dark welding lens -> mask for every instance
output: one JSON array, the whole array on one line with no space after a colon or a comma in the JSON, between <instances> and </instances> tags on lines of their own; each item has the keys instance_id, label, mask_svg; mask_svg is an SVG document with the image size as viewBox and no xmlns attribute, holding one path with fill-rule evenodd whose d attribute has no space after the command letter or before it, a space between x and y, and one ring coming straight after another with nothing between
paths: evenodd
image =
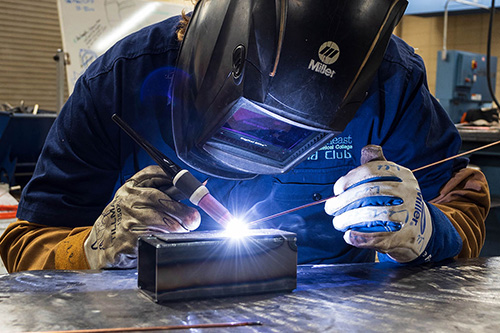
<instances>
[{"instance_id":1,"label":"dark welding lens","mask_svg":"<svg viewBox=\"0 0 500 333\"><path fill-rule=\"evenodd\" d=\"M239 148L257 155L279 161L283 161L290 157L300 146L309 141L320 133L320 132L300 127L271 116L259 110L257 106L251 110L252 103L247 102L244 107L240 106L217 132L213 136L206 144L210 146L217 146L221 148L225 145L224 150L235 150Z\"/></svg>"}]
</instances>

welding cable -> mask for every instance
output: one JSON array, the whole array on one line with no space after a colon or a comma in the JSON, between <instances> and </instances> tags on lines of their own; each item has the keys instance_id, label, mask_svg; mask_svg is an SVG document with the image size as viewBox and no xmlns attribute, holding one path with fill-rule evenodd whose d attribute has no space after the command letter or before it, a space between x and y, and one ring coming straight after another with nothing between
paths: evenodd
<instances>
[{"instance_id":1,"label":"welding cable","mask_svg":"<svg viewBox=\"0 0 500 333\"><path fill-rule=\"evenodd\" d=\"M0 205L0 219L6 219L15 218L16 216L17 211L18 207L17 205Z\"/></svg>"},{"instance_id":2,"label":"welding cable","mask_svg":"<svg viewBox=\"0 0 500 333\"><path fill-rule=\"evenodd\" d=\"M181 168L179 167L164 155L156 148L150 144L137 133L125 122L116 114L112 114L112 120L126 133L143 149L152 157L163 170L166 174L173 178L181 171Z\"/></svg>"}]
</instances>

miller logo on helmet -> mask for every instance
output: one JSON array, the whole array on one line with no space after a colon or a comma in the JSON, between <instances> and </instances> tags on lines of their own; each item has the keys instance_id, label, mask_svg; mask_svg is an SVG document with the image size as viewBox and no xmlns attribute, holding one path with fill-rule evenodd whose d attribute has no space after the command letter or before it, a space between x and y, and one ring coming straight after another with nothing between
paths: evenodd
<instances>
[{"instance_id":1,"label":"miller logo on helmet","mask_svg":"<svg viewBox=\"0 0 500 333\"><path fill-rule=\"evenodd\" d=\"M338 60L340 54L340 50L338 45L334 42L333 41L330 41L323 43L319 49L318 55L320 60L327 65L328 65L332 64Z\"/></svg>"},{"instance_id":2,"label":"miller logo on helmet","mask_svg":"<svg viewBox=\"0 0 500 333\"><path fill-rule=\"evenodd\" d=\"M324 75L331 78L336 74L335 70L331 69L326 65L330 65L334 63L339 59L340 53L340 48L334 41L328 41L323 43L320 47L318 51L318 56L321 62L317 62L313 59L311 59L309 64L308 69Z\"/></svg>"}]
</instances>

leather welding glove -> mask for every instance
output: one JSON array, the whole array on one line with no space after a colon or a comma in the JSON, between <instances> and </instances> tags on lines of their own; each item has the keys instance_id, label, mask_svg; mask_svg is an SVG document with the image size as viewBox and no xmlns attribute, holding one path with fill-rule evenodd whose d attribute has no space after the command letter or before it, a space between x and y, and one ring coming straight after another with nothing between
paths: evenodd
<instances>
[{"instance_id":1,"label":"leather welding glove","mask_svg":"<svg viewBox=\"0 0 500 333\"><path fill-rule=\"evenodd\" d=\"M325 210L328 214L334 216L333 223L335 229L344 232L344 238L347 243L356 247L372 249L387 254L394 260L401 263L410 262L423 254L430 239L433 231L433 223L427 204L423 199L419 184L411 171L385 159L380 146L369 145L363 148L361 160L362 165L340 178L334 185L334 192L336 196L326 201Z\"/></svg>"},{"instance_id":2,"label":"leather welding glove","mask_svg":"<svg viewBox=\"0 0 500 333\"><path fill-rule=\"evenodd\" d=\"M165 193L172 185L172 181L158 165L146 167L128 180L118 189L113 199L106 207L95 223L89 235L84 244L85 253L91 269L112 268L132 268L137 266L137 241L139 236L156 232L187 232L197 229L200 224L201 217L197 210L172 199Z\"/></svg>"}]
</instances>

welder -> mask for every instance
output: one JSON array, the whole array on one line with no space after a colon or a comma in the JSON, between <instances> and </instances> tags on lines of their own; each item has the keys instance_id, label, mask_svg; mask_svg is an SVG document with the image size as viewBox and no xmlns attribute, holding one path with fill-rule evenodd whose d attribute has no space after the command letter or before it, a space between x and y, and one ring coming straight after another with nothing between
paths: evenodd
<instances>
[{"instance_id":1,"label":"welder","mask_svg":"<svg viewBox=\"0 0 500 333\"><path fill-rule=\"evenodd\" d=\"M429 91L423 61L411 47L391 33L408 5L405 0L275 0L199 0L191 14L174 17L145 28L119 41L83 73L51 130L31 181L23 191L18 210L18 221L10 225L1 239L0 252L8 270L115 268L135 267L137 237L153 231L177 232L221 228L215 222L184 201L177 202L168 195L173 182L110 118L115 113L174 162L192 173L234 215L250 221L330 196L325 206L318 205L263 223L260 227L284 229L298 234L298 263L345 263L374 261L376 252L379 260L413 264L459 257L478 257L485 237L484 222L490 203L487 183L481 172L467 167L467 159L459 158L414 173L410 170L455 155L461 146L459 135L446 113ZM361 164L361 151L368 144L374 157Z\"/></svg>"}]
</instances>

